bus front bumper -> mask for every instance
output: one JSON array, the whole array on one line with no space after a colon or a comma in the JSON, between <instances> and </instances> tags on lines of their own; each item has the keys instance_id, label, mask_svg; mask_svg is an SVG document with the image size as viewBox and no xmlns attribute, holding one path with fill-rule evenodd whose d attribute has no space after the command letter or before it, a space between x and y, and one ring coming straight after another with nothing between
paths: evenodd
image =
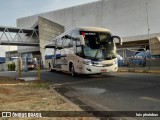
<instances>
[{"instance_id":1,"label":"bus front bumper","mask_svg":"<svg viewBox=\"0 0 160 120\"><path fill-rule=\"evenodd\" d=\"M102 73L115 72L118 70L118 67L116 63L115 65L113 65L109 67L99 67L95 66L87 65L82 66L82 70L81 73L84 74L98 74Z\"/></svg>"}]
</instances>

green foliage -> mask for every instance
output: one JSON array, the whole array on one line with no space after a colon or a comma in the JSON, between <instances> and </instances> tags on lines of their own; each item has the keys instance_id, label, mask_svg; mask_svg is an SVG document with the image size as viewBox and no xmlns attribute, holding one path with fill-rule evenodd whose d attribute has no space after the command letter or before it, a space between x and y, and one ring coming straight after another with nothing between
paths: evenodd
<instances>
[{"instance_id":1,"label":"green foliage","mask_svg":"<svg viewBox=\"0 0 160 120\"><path fill-rule=\"evenodd\" d=\"M49 83L42 83L36 82L38 83L33 83L29 84L31 88L32 87L37 88L42 88L49 89L50 85Z\"/></svg>"},{"instance_id":2,"label":"green foliage","mask_svg":"<svg viewBox=\"0 0 160 120\"><path fill-rule=\"evenodd\" d=\"M8 70L11 71L15 71L16 66L15 63L10 63L12 64L8 64Z\"/></svg>"}]
</instances>

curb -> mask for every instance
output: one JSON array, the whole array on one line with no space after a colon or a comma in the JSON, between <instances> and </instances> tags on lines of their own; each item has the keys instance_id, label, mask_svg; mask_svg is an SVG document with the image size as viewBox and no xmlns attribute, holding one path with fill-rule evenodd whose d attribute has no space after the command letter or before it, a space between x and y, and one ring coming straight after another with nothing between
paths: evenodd
<instances>
[{"instance_id":1,"label":"curb","mask_svg":"<svg viewBox=\"0 0 160 120\"><path fill-rule=\"evenodd\" d=\"M150 73L160 74L160 70L148 70L149 74Z\"/></svg>"},{"instance_id":2,"label":"curb","mask_svg":"<svg viewBox=\"0 0 160 120\"><path fill-rule=\"evenodd\" d=\"M55 86L50 86L51 93L52 92L53 92L57 94L58 96L59 97L69 104L73 107L77 108L81 111L85 111L79 107L79 106L72 102L67 98L58 92L53 88ZM86 119L86 117L78 117L81 119L79 120L100 120L98 118L94 117L87 117L88 118Z\"/></svg>"},{"instance_id":3,"label":"curb","mask_svg":"<svg viewBox=\"0 0 160 120\"><path fill-rule=\"evenodd\" d=\"M142 73L151 73L160 74L160 70L147 70L143 69L145 70L132 68L124 69L122 69L122 68L117 71L119 72L129 72Z\"/></svg>"},{"instance_id":4,"label":"curb","mask_svg":"<svg viewBox=\"0 0 160 120\"><path fill-rule=\"evenodd\" d=\"M145 70L137 69L133 69L129 68L131 69L121 69L117 71L120 72L129 72L142 73L149 73L160 74L160 70Z\"/></svg>"}]
</instances>

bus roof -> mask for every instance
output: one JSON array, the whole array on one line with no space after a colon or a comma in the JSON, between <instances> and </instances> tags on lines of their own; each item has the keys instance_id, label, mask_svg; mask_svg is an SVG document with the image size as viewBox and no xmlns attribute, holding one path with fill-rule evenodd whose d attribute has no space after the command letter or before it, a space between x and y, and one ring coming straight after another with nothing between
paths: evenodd
<instances>
[{"instance_id":1,"label":"bus roof","mask_svg":"<svg viewBox=\"0 0 160 120\"><path fill-rule=\"evenodd\" d=\"M108 32L109 32L109 30L105 28L95 27L76 27L69 30L73 30L86 31L90 31L101 32L105 32L103 31Z\"/></svg>"},{"instance_id":2,"label":"bus roof","mask_svg":"<svg viewBox=\"0 0 160 120\"><path fill-rule=\"evenodd\" d=\"M72 28L63 33L55 38L54 39L54 40L62 37L68 33L72 31L84 31L97 32L111 32L109 30L105 28L95 27L74 27L76 28Z\"/></svg>"}]
</instances>

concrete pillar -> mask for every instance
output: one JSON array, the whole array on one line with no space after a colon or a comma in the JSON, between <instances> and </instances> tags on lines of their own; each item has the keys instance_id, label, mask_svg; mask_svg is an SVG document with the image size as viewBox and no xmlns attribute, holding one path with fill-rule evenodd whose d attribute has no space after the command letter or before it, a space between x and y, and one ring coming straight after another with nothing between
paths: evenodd
<instances>
[{"instance_id":1,"label":"concrete pillar","mask_svg":"<svg viewBox=\"0 0 160 120\"><path fill-rule=\"evenodd\" d=\"M54 22L44 18L40 17L38 17L38 23L39 35L40 49L41 55L43 62L44 68L45 66L45 46L49 44L50 42L51 44L51 41L59 35L63 33L64 31L64 26L58 24Z\"/></svg>"}]
</instances>

